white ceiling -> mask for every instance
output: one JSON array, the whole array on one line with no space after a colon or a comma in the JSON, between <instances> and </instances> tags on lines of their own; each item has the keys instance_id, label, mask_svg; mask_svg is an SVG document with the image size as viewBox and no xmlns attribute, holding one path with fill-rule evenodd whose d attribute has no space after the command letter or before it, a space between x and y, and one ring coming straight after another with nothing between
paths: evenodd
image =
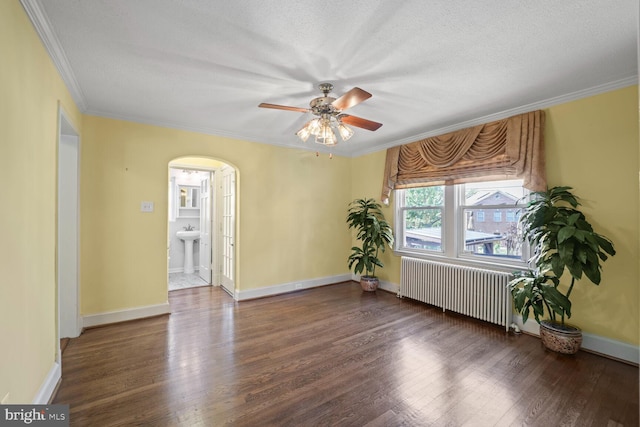
<instances>
[{"instance_id":1,"label":"white ceiling","mask_svg":"<svg viewBox=\"0 0 640 427\"><path fill-rule=\"evenodd\" d=\"M374 96L346 112L384 124L375 132L356 128L356 135L331 151L351 157L437 134L637 83L637 36L638 0L484 0L480 1L426 0L393 1L375 0L134 0L21 0L83 113L155 124L271 144L317 150L319 144L301 142L294 134L312 115L305 113L257 108L263 102L307 108L309 100L320 95L317 83L332 82L336 98L356 85Z\"/></svg>"}]
</instances>

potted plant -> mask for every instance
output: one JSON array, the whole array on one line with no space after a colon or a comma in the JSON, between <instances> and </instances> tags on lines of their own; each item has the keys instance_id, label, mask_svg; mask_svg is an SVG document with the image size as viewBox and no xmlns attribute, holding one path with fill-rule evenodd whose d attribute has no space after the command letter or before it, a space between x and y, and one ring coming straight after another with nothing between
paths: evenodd
<instances>
[{"instance_id":1,"label":"potted plant","mask_svg":"<svg viewBox=\"0 0 640 427\"><path fill-rule=\"evenodd\" d=\"M376 267L384 267L378 256L380 251L385 252L385 245L392 246L394 239L391 226L385 219L379 204L373 199L355 199L349 206L347 221L349 229L356 229L356 238L362 242L362 247L354 246L348 260L348 267L361 276L360 283L364 291L375 291L379 285L379 281L375 274Z\"/></svg>"},{"instance_id":2,"label":"potted plant","mask_svg":"<svg viewBox=\"0 0 640 427\"><path fill-rule=\"evenodd\" d=\"M532 245L532 256L529 260L532 270L515 274L515 278L509 284L516 310L522 314L523 322L527 321L531 309L536 320L540 325L540 336L545 347L562 353L573 354L579 350L582 339L581 329L564 322L571 317L571 304L570 297L576 283L584 277L596 285L601 282L601 263L615 254L613 243L607 238L595 232L581 211L576 208L580 205L577 197L571 193L572 187L554 187L545 191L531 193L529 201L519 221L524 239ZM566 270L571 279L569 286L561 285L561 278ZM546 310L550 319L541 320Z\"/></svg>"}]
</instances>

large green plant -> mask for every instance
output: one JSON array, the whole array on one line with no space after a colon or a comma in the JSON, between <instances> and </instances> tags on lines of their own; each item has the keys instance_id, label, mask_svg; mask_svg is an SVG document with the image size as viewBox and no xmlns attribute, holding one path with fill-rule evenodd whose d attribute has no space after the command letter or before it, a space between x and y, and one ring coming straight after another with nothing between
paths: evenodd
<instances>
[{"instance_id":1,"label":"large green plant","mask_svg":"<svg viewBox=\"0 0 640 427\"><path fill-rule=\"evenodd\" d=\"M571 304L570 297L576 281L582 279L583 275L595 285L599 285L601 278L601 263L615 254L613 243L607 238L595 232L581 211L576 208L580 205L577 197L571 193L572 187L554 187L545 191L531 193L529 201L519 221L525 239L532 245L533 253L529 261L532 266L532 271L518 273L510 283L510 288L517 311L521 313L526 323L531 309L538 324L546 309L554 323L560 317L562 326L566 318L571 318ZM564 294L559 287L561 278L566 270L571 275L571 282Z\"/></svg>"},{"instance_id":2,"label":"large green plant","mask_svg":"<svg viewBox=\"0 0 640 427\"><path fill-rule=\"evenodd\" d=\"M350 203L347 218L347 223L350 229L356 229L356 238L362 242L362 247L352 246L352 252L348 259L348 267L353 269L356 274L360 274L365 271L365 276L375 277L375 271L376 267L383 267L383 264L378 257L380 251L385 252L385 245L392 246L394 239L391 226L385 219L380 206L374 199L357 199Z\"/></svg>"}]
</instances>

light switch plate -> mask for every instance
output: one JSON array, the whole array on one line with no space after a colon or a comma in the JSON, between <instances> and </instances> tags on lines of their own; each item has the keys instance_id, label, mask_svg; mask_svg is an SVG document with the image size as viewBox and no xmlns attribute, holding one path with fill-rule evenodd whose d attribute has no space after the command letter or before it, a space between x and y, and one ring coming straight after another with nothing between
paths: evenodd
<instances>
[{"instance_id":1,"label":"light switch plate","mask_svg":"<svg viewBox=\"0 0 640 427\"><path fill-rule=\"evenodd\" d=\"M154 203L151 201L142 201L141 204L141 212L153 212L154 210Z\"/></svg>"}]
</instances>

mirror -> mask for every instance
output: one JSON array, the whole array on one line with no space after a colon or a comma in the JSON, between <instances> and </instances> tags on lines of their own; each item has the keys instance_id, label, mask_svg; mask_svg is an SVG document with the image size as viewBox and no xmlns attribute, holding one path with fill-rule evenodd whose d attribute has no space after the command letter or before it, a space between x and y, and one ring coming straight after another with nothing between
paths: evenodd
<instances>
[{"instance_id":1,"label":"mirror","mask_svg":"<svg viewBox=\"0 0 640 427\"><path fill-rule=\"evenodd\" d=\"M179 208L199 208L199 187L195 186L179 186Z\"/></svg>"}]
</instances>

